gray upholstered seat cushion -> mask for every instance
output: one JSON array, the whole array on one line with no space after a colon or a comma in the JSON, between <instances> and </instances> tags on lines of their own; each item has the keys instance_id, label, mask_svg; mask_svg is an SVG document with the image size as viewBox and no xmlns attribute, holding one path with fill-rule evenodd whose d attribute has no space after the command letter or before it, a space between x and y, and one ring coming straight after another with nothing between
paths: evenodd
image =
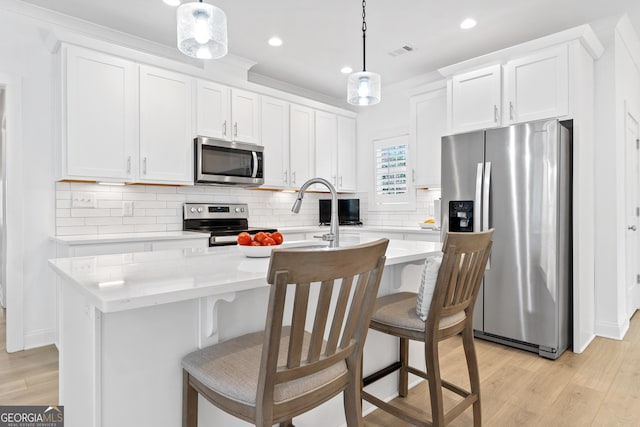
<instances>
[{"instance_id":1,"label":"gray upholstered seat cushion","mask_svg":"<svg viewBox=\"0 0 640 427\"><path fill-rule=\"evenodd\" d=\"M191 353L184 357L182 363L183 368L199 381L214 391L226 397L247 405L255 406L259 371L263 344L264 332L257 332L229 340ZM346 363L342 361L311 376L281 384L276 385L274 392L274 403L280 403L286 401L324 385L341 376L347 372ZM288 345L289 328L283 328L283 336L280 347L279 366L284 366L286 362L286 352ZM308 350L310 334L306 332L302 350L303 360Z\"/></svg>"},{"instance_id":2,"label":"gray upholstered seat cushion","mask_svg":"<svg viewBox=\"0 0 640 427\"><path fill-rule=\"evenodd\" d=\"M377 299L375 309L372 320L380 323L399 328L407 329L415 331L424 331L425 327L425 322L420 319L416 312L416 302L417 294L409 292L400 292L381 297ZM445 329L463 321L466 316L464 311L451 316L443 317L440 321L439 329Z\"/></svg>"}]
</instances>

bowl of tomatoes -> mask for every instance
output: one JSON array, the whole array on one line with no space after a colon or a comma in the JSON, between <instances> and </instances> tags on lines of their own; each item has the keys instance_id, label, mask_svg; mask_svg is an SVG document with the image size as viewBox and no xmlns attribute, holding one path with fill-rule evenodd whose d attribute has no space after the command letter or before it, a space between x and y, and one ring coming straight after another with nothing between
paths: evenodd
<instances>
[{"instance_id":1,"label":"bowl of tomatoes","mask_svg":"<svg viewBox=\"0 0 640 427\"><path fill-rule=\"evenodd\" d=\"M273 233L259 232L252 236L249 233L245 232L240 233L236 239L241 251L245 256L254 258L269 257L273 248L281 245L284 239L282 234L277 231Z\"/></svg>"}]
</instances>

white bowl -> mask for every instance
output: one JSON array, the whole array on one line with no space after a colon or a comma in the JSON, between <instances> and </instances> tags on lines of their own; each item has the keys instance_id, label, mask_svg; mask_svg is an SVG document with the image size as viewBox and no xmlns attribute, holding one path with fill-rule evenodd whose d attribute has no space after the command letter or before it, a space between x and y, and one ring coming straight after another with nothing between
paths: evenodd
<instances>
[{"instance_id":1,"label":"white bowl","mask_svg":"<svg viewBox=\"0 0 640 427\"><path fill-rule=\"evenodd\" d=\"M269 257L273 248L277 247L279 246L251 246L239 245L240 250L246 257L255 258L260 258Z\"/></svg>"}]
</instances>

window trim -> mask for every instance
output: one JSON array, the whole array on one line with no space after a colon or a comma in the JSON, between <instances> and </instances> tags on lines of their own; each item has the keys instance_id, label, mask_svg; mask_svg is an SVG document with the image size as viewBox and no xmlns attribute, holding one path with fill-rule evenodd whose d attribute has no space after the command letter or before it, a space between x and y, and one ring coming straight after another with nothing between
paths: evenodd
<instances>
[{"instance_id":1,"label":"window trim","mask_svg":"<svg viewBox=\"0 0 640 427\"><path fill-rule=\"evenodd\" d=\"M372 172L373 176L372 183L370 187L371 201L369 204L369 211L388 211L392 212L405 211L416 211L416 190L410 178L412 159L412 150L409 131L405 129L390 129L384 131L376 132L376 137L372 138L371 142L372 164ZM406 142L407 161L406 165L407 177L407 194L399 195L397 201L392 202L388 201L390 194L385 197L386 201L380 201L377 191L377 147L381 141L388 140L395 138L405 138Z\"/></svg>"}]
</instances>

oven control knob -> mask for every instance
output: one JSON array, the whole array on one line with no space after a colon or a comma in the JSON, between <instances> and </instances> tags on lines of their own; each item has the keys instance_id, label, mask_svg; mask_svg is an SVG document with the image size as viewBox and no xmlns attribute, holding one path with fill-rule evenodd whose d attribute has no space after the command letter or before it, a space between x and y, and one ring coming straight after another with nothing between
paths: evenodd
<instances>
[{"instance_id":1,"label":"oven control knob","mask_svg":"<svg viewBox=\"0 0 640 427\"><path fill-rule=\"evenodd\" d=\"M191 207L190 210L191 213L195 213L196 211L197 210L193 207Z\"/></svg>"},{"instance_id":2,"label":"oven control knob","mask_svg":"<svg viewBox=\"0 0 640 427\"><path fill-rule=\"evenodd\" d=\"M198 207L197 210L198 213L202 213L203 212L203 208L202 207Z\"/></svg>"},{"instance_id":3,"label":"oven control knob","mask_svg":"<svg viewBox=\"0 0 640 427\"><path fill-rule=\"evenodd\" d=\"M242 208L236 207L235 210L236 213L244 212L244 208Z\"/></svg>"}]
</instances>

